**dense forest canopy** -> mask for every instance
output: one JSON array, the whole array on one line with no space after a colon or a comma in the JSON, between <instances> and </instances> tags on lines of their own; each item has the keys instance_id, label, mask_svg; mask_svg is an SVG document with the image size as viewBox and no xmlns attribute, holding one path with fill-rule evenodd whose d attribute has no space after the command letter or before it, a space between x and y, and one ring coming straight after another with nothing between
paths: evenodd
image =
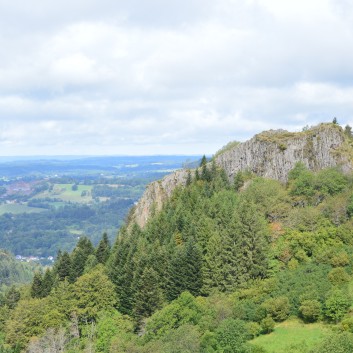
<instances>
[{"instance_id":1,"label":"dense forest canopy","mask_svg":"<svg viewBox=\"0 0 353 353\"><path fill-rule=\"evenodd\" d=\"M286 347L286 352L321 352L329 346L334 351L348 352L353 346L353 322L350 316L352 302L353 210L352 176L343 174L337 169L328 169L313 173L300 163L292 170L287 184L254 176L248 172L239 172L232 181L228 180L223 170L203 159L197 171L190 171L186 186L177 188L160 213L156 212L143 229L132 223L121 229L115 243L111 246L106 233L95 248L88 238L82 237L72 253L60 252L52 270L36 274L30 287L20 287L11 304L2 300L2 326L4 351L43 352L51 344L67 352L233 352L273 352L261 341L283 322L298 320L306 327L319 327L320 336L317 341L299 342Z\"/></svg>"}]
</instances>

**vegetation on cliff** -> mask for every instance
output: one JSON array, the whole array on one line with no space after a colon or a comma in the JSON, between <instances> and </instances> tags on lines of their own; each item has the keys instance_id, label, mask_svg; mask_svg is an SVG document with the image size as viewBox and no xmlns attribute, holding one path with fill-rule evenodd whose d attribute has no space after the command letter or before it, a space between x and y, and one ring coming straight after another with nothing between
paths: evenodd
<instances>
[{"instance_id":1,"label":"vegetation on cliff","mask_svg":"<svg viewBox=\"0 0 353 353\"><path fill-rule=\"evenodd\" d=\"M164 202L160 211L155 210L143 229L134 222L121 229L112 248L105 234L96 248L88 238L81 237L73 253L60 252L54 267L44 273L37 272L31 285L8 289L0 303L0 330L2 334L2 352L72 352L199 353L231 352L242 353L290 353L351 352L353 348L353 322L352 317L353 291L353 176L337 168L327 168L316 172L309 170L304 163L297 163L289 173L287 184L257 176L248 171L238 171L231 181L223 169L203 158L199 169L186 173L185 186L176 188Z\"/></svg>"}]
</instances>

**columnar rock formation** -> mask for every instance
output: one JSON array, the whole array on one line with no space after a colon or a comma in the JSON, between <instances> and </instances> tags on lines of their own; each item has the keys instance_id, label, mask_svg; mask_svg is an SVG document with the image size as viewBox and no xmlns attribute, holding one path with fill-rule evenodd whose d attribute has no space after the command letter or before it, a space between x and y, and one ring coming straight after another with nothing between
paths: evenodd
<instances>
[{"instance_id":1,"label":"columnar rock formation","mask_svg":"<svg viewBox=\"0 0 353 353\"><path fill-rule=\"evenodd\" d=\"M249 140L224 151L216 156L215 160L216 164L225 170L230 180L234 178L235 174L240 171L249 171L257 175L278 180L282 182L287 182L289 172L297 162L303 162L310 170L315 171L330 167L338 167L348 174L353 168L353 149L340 126L331 124L321 124L302 132L294 133L283 130L272 130L260 133ZM149 185L133 211L133 220L143 228L153 210L160 210L163 204L177 186L185 186L187 175L187 170L179 170Z\"/></svg>"}]
</instances>

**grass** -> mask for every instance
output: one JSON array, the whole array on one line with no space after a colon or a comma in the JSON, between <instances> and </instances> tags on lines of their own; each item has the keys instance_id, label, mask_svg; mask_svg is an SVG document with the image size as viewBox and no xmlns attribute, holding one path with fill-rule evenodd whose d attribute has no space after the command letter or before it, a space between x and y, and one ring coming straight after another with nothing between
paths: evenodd
<instances>
[{"instance_id":1,"label":"grass","mask_svg":"<svg viewBox=\"0 0 353 353\"><path fill-rule=\"evenodd\" d=\"M17 204L3 204L1 205L0 206L0 215L2 215L6 213L18 214L23 213L33 213L42 212L46 210L42 208L40 208L30 207L25 205Z\"/></svg>"},{"instance_id":2,"label":"grass","mask_svg":"<svg viewBox=\"0 0 353 353\"><path fill-rule=\"evenodd\" d=\"M270 334L260 336L252 340L251 343L255 344L264 348L269 353L283 353L289 350L289 347L302 344L306 348L310 350L312 348L326 336L329 331L322 323L305 324L297 320L289 320L277 325L274 331Z\"/></svg>"},{"instance_id":3,"label":"grass","mask_svg":"<svg viewBox=\"0 0 353 353\"><path fill-rule=\"evenodd\" d=\"M54 198L59 199L65 202L88 203L92 201L91 190L92 192L92 185L78 185L77 190L72 190L72 184L54 184L52 191L46 191L36 195L34 198ZM86 191L88 195L82 196L82 192Z\"/></svg>"}]
</instances>

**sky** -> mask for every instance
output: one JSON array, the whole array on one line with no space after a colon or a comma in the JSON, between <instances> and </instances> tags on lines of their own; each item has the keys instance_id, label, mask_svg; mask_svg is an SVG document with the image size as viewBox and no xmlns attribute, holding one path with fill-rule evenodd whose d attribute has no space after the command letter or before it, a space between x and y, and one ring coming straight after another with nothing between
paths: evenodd
<instances>
[{"instance_id":1,"label":"sky","mask_svg":"<svg viewBox=\"0 0 353 353\"><path fill-rule=\"evenodd\" d=\"M131 0L10 0L0 0L0 155L139 155L162 154L212 154L228 142L234 140L243 141L264 130L281 128L299 132L304 126L331 121L335 116L342 126L353 123L353 3L349 0Z\"/></svg>"}]
</instances>

